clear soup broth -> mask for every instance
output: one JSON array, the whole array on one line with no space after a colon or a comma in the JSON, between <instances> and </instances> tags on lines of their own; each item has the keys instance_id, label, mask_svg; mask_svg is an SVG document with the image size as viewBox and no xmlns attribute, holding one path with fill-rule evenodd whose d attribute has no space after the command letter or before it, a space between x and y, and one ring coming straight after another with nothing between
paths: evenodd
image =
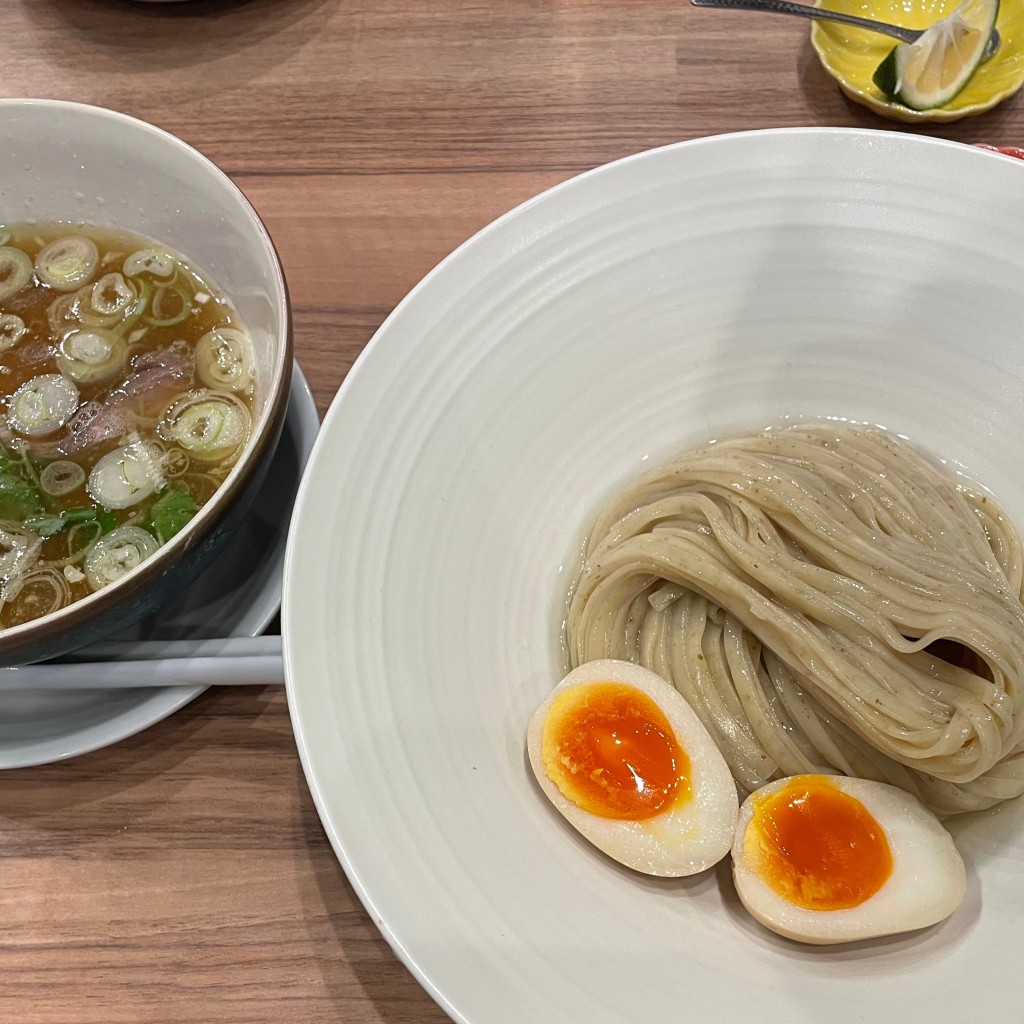
<instances>
[{"instance_id":1,"label":"clear soup broth","mask_svg":"<svg viewBox=\"0 0 1024 1024\"><path fill-rule=\"evenodd\" d=\"M149 239L88 225L0 225L0 629L46 615L117 580L170 540L216 492L241 452L251 431L254 370L252 343L234 310L215 286L184 259Z\"/></svg>"}]
</instances>

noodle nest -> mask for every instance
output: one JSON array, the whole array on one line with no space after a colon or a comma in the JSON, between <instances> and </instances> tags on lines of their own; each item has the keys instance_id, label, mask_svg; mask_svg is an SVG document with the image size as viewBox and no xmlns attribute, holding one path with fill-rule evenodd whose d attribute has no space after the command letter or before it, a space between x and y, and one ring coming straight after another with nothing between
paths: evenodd
<instances>
[{"instance_id":1,"label":"noodle nest","mask_svg":"<svg viewBox=\"0 0 1024 1024\"><path fill-rule=\"evenodd\" d=\"M826 423L794 426L708 445L637 479L606 508L592 530L565 624L572 665L600 658L623 658L645 665L673 683L708 727L741 787L752 790L775 778L806 772L838 773L889 782L912 792L940 815L983 809L1024 792L1024 619L1021 538L987 493L938 465L899 437L883 430Z\"/></svg>"}]
</instances>

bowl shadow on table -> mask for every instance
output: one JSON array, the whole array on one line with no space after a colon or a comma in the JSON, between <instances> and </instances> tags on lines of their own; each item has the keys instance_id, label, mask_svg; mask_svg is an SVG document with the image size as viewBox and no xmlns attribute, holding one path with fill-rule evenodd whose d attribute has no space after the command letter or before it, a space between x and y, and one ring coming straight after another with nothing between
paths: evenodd
<instances>
[{"instance_id":1,"label":"bowl shadow on table","mask_svg":"<svg viewBox=\"0 0 1024 1024\"><path fill-rule=\"evenodd\" d=\"M329 0L192 0L179 3L142 3L131 0L34 0L25 6L26 15L41 31L65 38L64 59L70 67L77 64L94 75L98 71L142 72L167 71L209 62L214 52L218 61L231 63L231 82L236 86L255 76L266 74L268 63L280 64L322 33L334 7ZM274 49L261 48L259 61L252 62L246 52L268 37L276 37ZM181 84L195 92L209 91L209 82L203 78ZM75 40L86 43L84 47L74 45Z\"/></svg>"},{"instance_id":2,"label":"bowl shadow on table","mask_svg":"<svg viewBox=\"0 0 1024 1024\"><path fill-rule=\"evenodd\" d=\"M1016 144L1014 139L1004 139L1003 129L1015 120L1013 106L1021 100L1013 97L984 113L952 122L923 122L911 124L885 118L849 98L822 66L808 36L800 48L797 58L796 77L808 108L815 115L813 123L822 126L838 125L932 136L956 141Z\"/></svg>"}]
</instances>

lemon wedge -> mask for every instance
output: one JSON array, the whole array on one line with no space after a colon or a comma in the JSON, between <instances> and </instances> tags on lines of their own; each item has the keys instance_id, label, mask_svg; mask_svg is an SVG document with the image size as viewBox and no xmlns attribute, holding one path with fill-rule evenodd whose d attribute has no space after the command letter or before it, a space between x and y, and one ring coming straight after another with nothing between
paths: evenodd
<instances>
[{"instance_id":1,"label":"lemon wedge","mask_svg":"<svg viewBox=\"0 0 1024 1024\"><path fill-rule=\"evenodd\" d=\"M873 82L887 98L919 111L935 109L949 103L965 86L980 63L995 25L1000 0L966 0L951 14L928 29L914 42L897 45L880 64L873 77Z\"/></svg>"}]
</instances>

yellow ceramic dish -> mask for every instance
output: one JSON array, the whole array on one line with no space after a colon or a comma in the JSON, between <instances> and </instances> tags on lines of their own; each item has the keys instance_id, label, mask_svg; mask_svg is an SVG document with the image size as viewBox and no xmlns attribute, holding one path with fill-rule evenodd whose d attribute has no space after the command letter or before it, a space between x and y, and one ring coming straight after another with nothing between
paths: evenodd
<instances>
[{"instance_id":1,"label":"yellow ceramic dish","mask_svg":"<svg viewBox=\"0 0 1024 1024\"><path fill-rule=\"evenodd\" d=\"M963 90L947 106L927 111L916 111L885 99L871 79L878 66L898 42L890 37L838 23L817 21L812 24L811 41L822 64L849 97L886 117L908 122L951 121L988 110L1015 93L1024 83L1024 2L1020 0L1002 0L996 26L1002 38L1000 49L994 57L980 66ZM953 12L961 0L824 0L817 0L817 6L913 28L927 28Z\"/></svg>"}]
</instances>

